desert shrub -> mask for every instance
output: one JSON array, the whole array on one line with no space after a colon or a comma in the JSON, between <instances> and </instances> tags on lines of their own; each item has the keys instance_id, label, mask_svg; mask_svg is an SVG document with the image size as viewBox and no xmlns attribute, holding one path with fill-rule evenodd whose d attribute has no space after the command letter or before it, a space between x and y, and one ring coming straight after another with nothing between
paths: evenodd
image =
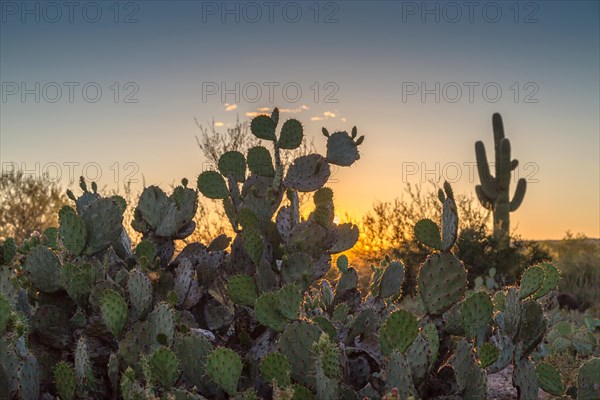
<instances>
[{"instance_id":1,"label":"desert shrub","mask_svg":"<svg viewBox=\"0 0 600 400\"><path fill-rule=\"evenodd\" d=\"M53 179L48 176L37 176L24 174L22 170L15 171L3 171L0 176L0 238L13 237L19 244L35 232L42 232L49 227L57 226L57 211L67 202L62 187Z\"/></svg>"},{"instance_id":2,"label":"desert shrub","mask_svg":"<svg viewBox=\"0 0 600 400\"><path fill-rule=\"evenodd\" d=\"M600 241L588 238L582 234L574 235L568 231L563 240L551 243L552 250L555 252L556 263L561 273L561 282L559 286L561 292L573 294L582 302L586 303L594 309L596 313L600 313Z\"/></svg>"}]
</instances>

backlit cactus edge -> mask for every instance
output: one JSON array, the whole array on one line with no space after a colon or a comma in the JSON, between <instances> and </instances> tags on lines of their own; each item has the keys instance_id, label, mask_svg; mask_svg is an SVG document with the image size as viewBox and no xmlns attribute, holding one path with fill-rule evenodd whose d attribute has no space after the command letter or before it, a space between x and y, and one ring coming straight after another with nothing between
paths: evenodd
<instances>
[{"instance_id":1,"label":"backlit cactus edge","mask_svg":"<svg viewBox=\"0 0 600 400\"><path fill-rule=\"evenodd\" d=\"M356 132L323 132L327 139L327 155L309 154L283 166L281 152L299 147L303 138L303 126L293 118L285 122L277 134L280 114L276 108L270 116L262 115L252 119L252 134L271 143L271 150L258 145L245 153L229 152L222 155L216 171L204 171L198 178L198 189L205 197L221 201L235 234L232 242L222 234L207 246L192 242L174 257L174 242L192 234L199 193L184 180L169 196L156 186L147 187L141 195L131 224L144 238L134 250L122 224L125 203L121 197L103 197L81 180L82 196L67 193L76 205L60 210L60 226L18 250L10 239L2 244L0 279L0 379L0 398L36 400L44 393L66 400L88 398L161 399L379 399L391 392L393 398L485 399L487 374L514 365L513 380L521 399L536 399L538 387L557 396L565 391L559 373L547 363L533 364L529 355L542 340L547 326L538 300L557 286L559 275L551 263L534 266L525 271L520 286L494 293L468 291L465 265L451 252L457 237L458 217L452 189L447 183L439 193L442 210L441 226L430 220L419 221L413 230L417 239L433 250L418 272L418 293L426 312L418 317L400 307L404 265L388 258L373 266L369 293L358 292L358 274L343 254L335 262L341 276L335 283L322 279L331 267L332 255L350 249L358 239L358 228L351 224L334 224L333 192L326 185L332 165L349 166L359 159L358 147L364 140ZM579 373L578 399L594 399L600 359L583 364ZM300 218L298 192L313 192L314 209L305 221Z\"/></svg>"}]
</instances>

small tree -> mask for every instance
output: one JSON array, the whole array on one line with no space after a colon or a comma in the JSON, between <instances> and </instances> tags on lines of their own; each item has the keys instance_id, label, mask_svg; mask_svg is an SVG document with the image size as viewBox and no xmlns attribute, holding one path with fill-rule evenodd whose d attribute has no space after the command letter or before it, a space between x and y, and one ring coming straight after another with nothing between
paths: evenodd
<instances>
[{"instance_id":1,"label":"small tree","mask_svg":"<svg viewBox=\"0 0 600 400\"><path fill-rule=\"evenodd\" d=\"M0 177L0 238L13 237L19 243L35 231L41 232L49 227L58 225L57 214L60 209L66 202L63 189L58 183L52 180L47 176L38 176L24 175L22 171L3 171Z\"/></svg>"}]
</instances>

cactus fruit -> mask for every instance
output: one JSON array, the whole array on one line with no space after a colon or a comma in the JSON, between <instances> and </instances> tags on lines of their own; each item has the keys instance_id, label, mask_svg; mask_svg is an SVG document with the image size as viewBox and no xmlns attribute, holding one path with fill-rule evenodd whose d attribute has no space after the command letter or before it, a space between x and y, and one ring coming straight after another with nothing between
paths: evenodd
<instances>
[{"instance_id":1,"label":"cactus fruit","mask_svg":"<svg viewBox=\"0 0 600 400\"><path fill-rule=\"evenodd\" d=\"M467 274L464 265L456 256L451 253L437 253L428 257L421 267L417 278L420 296L430 314L441 314L463 298L467 284Z\"/></svg>"},{"instance_id":2,"label":"cactus fruit","mask_svg":"<svg viewBox=\"0 0 600 400\"><path fill-rule=\"evenodd\" d=\"M564 389L561 378L560 372L553 366L547 363L541 363L536 365L536 374L538 383L541 389L548 393L556 396L560 396L564 393Z\"/></svg>"},{"instance_id":3,"label":"cactus fruit","mask_svg":"<svg viewBox=\"0 0 600 400\"><path fill-rule=\"evenodd\" d=\"M273 352L266 355L261 362L260 369L261 377L267 382L276 381L277 385L284 386L288 386L291 382L290 378L291 368L290 364L286 357L280 353L276 352Z\"/></svg>"},{"instance_id":4,"label":"cactus fruit","mask_svg":"<svg viewBox=\"0 0 600 400\"><path fill-rule=\"evenodd\" d=\"M234 351L227 348L216 348L208 357L206 367L206 371L209 377L217 384L227 392L230 396L234 396L237 392L238 381L239 381L242 371L242 362L239 356Z\"/></svg>"},{"instance_id":5,"label":"cactus fruit","mask_svg":"<svg viewBox=\"0 0 600 400\"><path fill-rule=\"evenodd\" d=\"M65 361L61 361L57 363L54 369L54 376L55 384L57 392L61 399L67 400L71 400L75 399L76 388L76 384L75 375L72 368Z\"/></svg>"},{"instance_id":6,"label":"cactus fruit","mask_svg":"<svg viewBox=\"0 0 600 400\"><path fill-rule=\"evenodd\" d=\"M525 178L520 178L512 200L509 199L509 191L511 171L518 167L518 160L510 160L510 141L505 137L502 117L496 112L492 118L495 148L495 163L496 175L492 176L490 172L484 145L481 141L476 142L475 147L480 185L476 185L476 194L481 204L486 208L493 210L494 220L494 236L502 242L506 242L509 232L509 224L510 212L516 211L523 200L526 190L526 182Z\"/></svg>"},{"instance_id":7,"label":"cactus fruit","mask_svg":"<svg viewBox=\"0 0 600 400\"><path fill-rule=\"evenodd\" d=\"M418 334L418 322L415 316L404 310L398 310L388 316L385 322L380 329L379 334L379 339L382 353L388 355L395 351L405 352L414 341Z\"/></svg>"},{"instance_id":8,"label":"cactus fruit","mask_svg":"<svg viewBox=\"0 0 600 400\"><path fill-rule=\"evenodd\" d=\"M247 275L236 275L228 279L227 284L227 293L229 297L234 303L253 307L258 297L256 285L252 277Z\"/></svg>"},{"instance_id":9,"label":"cactus fruit","mask_svg":"<svg viewBox=\"0 0 600 400\"><path fill-rule=\"evenodd\" d=\"M152 375L164 388L169 389L175 384L179 374L177 357L172 351L162 345L153 352L149 359L149 365L152 372Z\"/></svg>"},{"instance_id":10,"label":"cactus fruit","mask_svg":"<svg viewBox=\"0 0 600 400\"><path fill-rule=\"evenodd\" d=\"M115 337L120 337L127 321L128 315L127 303L120 294L113 290L109 289L103 293L101 303L101 311L102 317L106 325Z\"/></svg>"}]
</instances>

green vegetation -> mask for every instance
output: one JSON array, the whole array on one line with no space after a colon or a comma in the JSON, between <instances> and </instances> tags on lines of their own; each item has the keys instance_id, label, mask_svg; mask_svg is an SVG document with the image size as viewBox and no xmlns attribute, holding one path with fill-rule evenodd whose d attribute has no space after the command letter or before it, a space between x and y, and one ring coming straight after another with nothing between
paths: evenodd
<instances>
[{"instance_id":1,"label":"green vegetation","mask_svg":"<svg viewBox=\"0 0 600 400\"><path fill-rule=\"evenodd\" d=\"M281 123L277 109L270 115L257 116L249 126L256 143L244 151L227 149L219 154L214 170L201 172L194 188L186 178L168 194L157 186L147 186L132 207L131 226L141 237L135 245L123 224L128 202L120 196L102 196L95 183L80 182L80 193L66 192L71 202L58 211L58 226L24 240L19 247L12 239L3 240L0 251L0 386L4 397L32 400L51 395L66 399L332 399L478 399L486 397L488 375L510 368L519 399L537 399L539 388L552 395L588 399L596 398L600 368L597 347L599 321L590 315L581 320L552 306L558 288L565 289L564 278L586 261L592 273L595 261L585 256L587 249L580 241L558 249L557 267L540 248L515 240L500 244L487 231L484 214L469 211L467 198L456 196L447 182L420 208L399 209L397 226L383 235L381 251L409 240L409 245L370 264L368 275L344 254L359 242L359 228L351 223L335 224L334 192L326 186L333 165L352 166L360 159L360 147L365 139L357 130L324 133L327 154L285 155L301 148L304 135L302 124L294 118ZM197 219L200 194L221 206L232 237L221 234L204 243L189 239L198 228ZM302 218L300 193L309 199L310 212ZM586 276L578 285L593 284L595 275ZM376 230L384 227L383 219L370 225ZM486 283L475 286L478 277Z\"/></svg>"}]
</instances>

